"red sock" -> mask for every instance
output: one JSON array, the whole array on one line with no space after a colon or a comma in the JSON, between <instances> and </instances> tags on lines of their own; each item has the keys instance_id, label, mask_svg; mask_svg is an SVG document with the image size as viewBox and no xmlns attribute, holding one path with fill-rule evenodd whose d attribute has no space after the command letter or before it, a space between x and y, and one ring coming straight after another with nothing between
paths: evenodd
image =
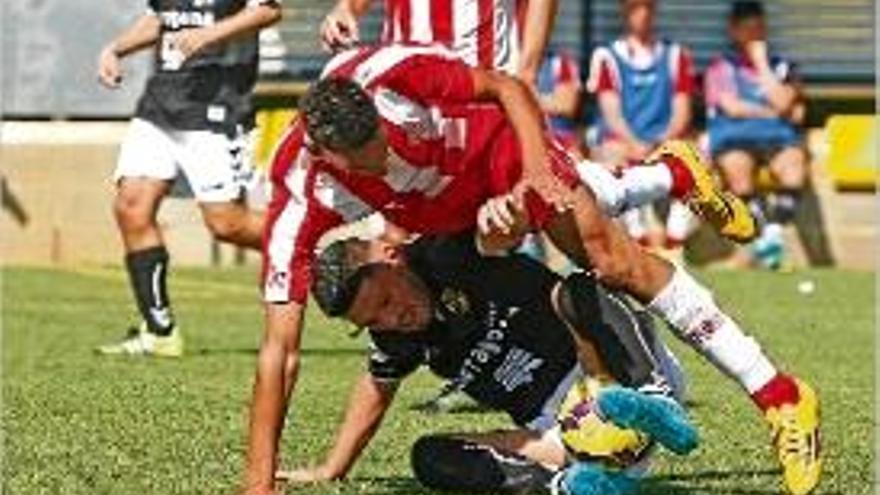
<instances>
[{"instance_id":1,"label":"red sock","mask_svg":"<svg viewBox=\"0 0 880 495\"><path fill-rule=\"evenodd\" d=\"M669 170L672 177L672 186L670 192L670 196L675 199L683 199L694 189L694 179L687 167L683 164L679 158L671 155L666 155L661 159Z\"/></svg>"},{"instance_id":2,"label":"red sock","mask_svg":"<svg viewBox=\"0 0 880 495\"><path fill-rule=\"evenodd\" d=\"M752 399L763 412L772 407L779 407L784 404L796 404L799 400L799 393L797 385L793 378L782 373L776 373L778 374L759 390L752 394Z\"/></svg>"}]
</instances>

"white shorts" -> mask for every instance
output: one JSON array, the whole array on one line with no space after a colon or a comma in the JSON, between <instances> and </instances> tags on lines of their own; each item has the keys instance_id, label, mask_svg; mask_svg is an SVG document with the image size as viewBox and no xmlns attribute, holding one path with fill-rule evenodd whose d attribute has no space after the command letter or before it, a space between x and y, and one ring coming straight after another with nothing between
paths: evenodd
<instances>
[{"instance_id":1,"label":"white shorts","mask_svg":"<svg viewBox=\"0 0 880 495\"><path fill-rule=\"evenodd\" d=\"M221 133L204 130L188 131L163 129L146 120L135 118L131 123L121 147L114 176L117 183L124 178L149 178L173 181L182 170L198 202L229 202L240 198L253 182L254 172L251 158L252 148L252 133L240 132L233 138Z\"/></svg>"}]
</instances>

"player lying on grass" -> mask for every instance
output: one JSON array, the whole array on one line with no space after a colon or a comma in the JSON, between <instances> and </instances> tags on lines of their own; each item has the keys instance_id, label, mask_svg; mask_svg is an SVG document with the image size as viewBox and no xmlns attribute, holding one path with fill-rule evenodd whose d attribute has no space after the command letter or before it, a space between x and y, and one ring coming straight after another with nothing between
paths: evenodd
<instances>
[{"instance_id":1,"label":"player lying on grass","mask_svg":"<svg viewBox=\"0 0 880 495\"><path fill-rule=\"evenodd\" d=\"M384 242L349 239L332 244L319 255L312 295L327 315L343 317L370 332L371 346L367 372L357 381L335 443L325 461L317 467L281 473L279 477L298 484L343 478L372 438L391 405L400 381L423 365L484 406L508 413L515 428L484 433L429 435L421 437L411 449L411 462L416 478L428 488L463 491L518 492L547 488L575 495L631 493L646 470L653 439L681 454L697 446L697 436L674 397L680 395L683 384L678 364L656 337L650 315L635 309L624 295L606 290L583 272L563 278L526 256L482 257L475 247L472 232L451 236L426 236L400 248Z\"/></svg>"},{"instance_id":2,"label":"player lying on grass","mask_svg":"<svg viewBox=\"0 0 880 495\"><path fill-rule=\"evenodd\" d=\"M271 176L274 184L264 247L264 296L266 303L266 328L258 360L249 437L247 494L271 493L283 418L296 380L303 313L317 240L328 230L378 211L393 223L415 233L455 233L475 228L478 211L490 198L511 194L533 230L543 230L572 261L583 267L592 267L604 285L627 292L669 323L677 335L741 385L766 415L789 489L796 494L808 492L817 484L821 465L818 455L818 400L809 386L778 371L754 339L744 334L739 325L719 308L708 291L681 269L641 249L602 212L596 200L601 184L584 186L571 157L544 132L542 115L532 93L521 83L503 74L468 67L440 46L395 46L354 49L335 56L303 100L303 118L293 125L276 150ZM662 162L669 178L668 187L726 235L746 240L754 236L754 223L743 203L716 189L699 156L683 142L664 145L652 161Z\"/></svg>"}]
</instances>

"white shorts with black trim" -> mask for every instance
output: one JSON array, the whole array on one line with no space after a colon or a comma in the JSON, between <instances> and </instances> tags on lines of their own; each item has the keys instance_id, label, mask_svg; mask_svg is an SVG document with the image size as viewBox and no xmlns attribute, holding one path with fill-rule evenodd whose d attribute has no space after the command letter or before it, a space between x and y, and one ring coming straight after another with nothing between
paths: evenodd
<instances>
[{"instance_id":1,"label":"white shorts with black trim","mask_svg":"<svg viewBox=\"0 0 880 495\"><path fill-rule=\"evenodd\" d=\"M173 130L161 128L146 120L134 118L121 146L114 177L117 183L124 178L148 178L172 181L182 171L198 202L228 202L241 198L244 192L253 185L255 177L252 160L252 133L241 131L231 137L222 133L205 130Z\"/></svg>"}]
</instances>

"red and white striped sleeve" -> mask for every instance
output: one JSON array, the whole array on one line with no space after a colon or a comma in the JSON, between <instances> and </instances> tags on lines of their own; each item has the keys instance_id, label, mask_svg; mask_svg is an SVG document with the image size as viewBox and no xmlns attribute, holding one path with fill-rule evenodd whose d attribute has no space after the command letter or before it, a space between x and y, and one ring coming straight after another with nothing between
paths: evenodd
<instances>
[{"instance_id":1,"label":"red and white striped sleeve","mask_svg":"<svg viewBox=\"0 0 880 495\"><path fill-rule=\"evenodd\" d=\"M320 169L304 146L305 134L302 123L297 122L285 136L274 154L271 174L273 189L273 196L268 209L263 242L263 266L262 275L264 299L268 302L279 303L294 302L305 303L312 278L313 263L318 242L327 231L346 222L366 215L372 210L365 204Z\"/></svg>"}]
</instances>

